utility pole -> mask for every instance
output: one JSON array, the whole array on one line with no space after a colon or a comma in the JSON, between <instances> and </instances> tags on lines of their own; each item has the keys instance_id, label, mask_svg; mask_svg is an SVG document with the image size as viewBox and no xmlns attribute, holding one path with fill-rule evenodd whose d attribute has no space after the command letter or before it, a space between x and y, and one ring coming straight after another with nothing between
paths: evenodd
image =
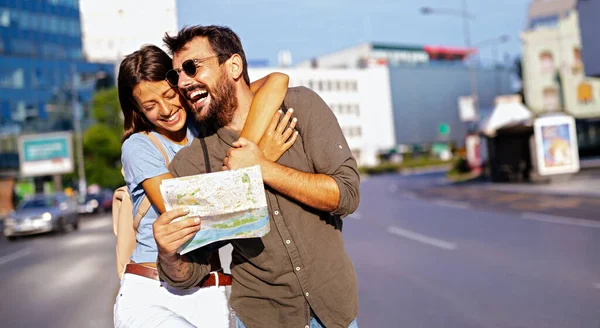
<instances>
[{"instance_id":1,"label":"utility pole","mask_svg":"<svg viewBox=\"0 0 600 328\"><path fill-rule=\"evenodd\" d=\"M71 104L72 108L75 139L75 144L78 172L78 179L79 177L78 185L80 201L84 201L87 191L87 186L84 163L81 121L82 112L80 106L77 89L79 84L75 63L72 63L72 75L71 88L72 100Z\"/></svg>"},{"instance_id":2,"label":"utility pole","mask_svg":"<svg viewBox=\"0 0 600 328\"><path fill-rule=\"evenodd\" d=\"M474 107L476 114L475 123L479 116L479 105L478 96L477 81L475 69L473 63L469 63L471 64L467 64L470 77L470 89ZM470 17L468 9L467 0L462 0L462 16L464 33L465 45L470 52L472 45L471 40L471 36L469 22ZM467 128L467 134L474 131L469 131L475 127L469 125Z\"/></svg>"}]
</instances>

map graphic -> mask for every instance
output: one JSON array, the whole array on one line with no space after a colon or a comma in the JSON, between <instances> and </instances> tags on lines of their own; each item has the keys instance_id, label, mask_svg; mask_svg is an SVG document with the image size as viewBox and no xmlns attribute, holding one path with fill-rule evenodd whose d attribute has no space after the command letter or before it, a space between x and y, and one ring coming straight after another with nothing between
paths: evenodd
<instances>
[{"instance_id":1,"label":"map graphic","mask_svg":"<svg viewBox=\"0 0 600 328\"><path fill-rule=\"evenodd\" d=\"M167 211L180 208L186 208L190 211L188 215L178 220L190 217L201 217L201 227L194 237L179 249L179 254L184 254L190 251L217 241L244 238L262 237L270 231L269 218L263 181L259 165L248 168L163 180L160 187L161 192Z\"/></svg>"}]
</instances>

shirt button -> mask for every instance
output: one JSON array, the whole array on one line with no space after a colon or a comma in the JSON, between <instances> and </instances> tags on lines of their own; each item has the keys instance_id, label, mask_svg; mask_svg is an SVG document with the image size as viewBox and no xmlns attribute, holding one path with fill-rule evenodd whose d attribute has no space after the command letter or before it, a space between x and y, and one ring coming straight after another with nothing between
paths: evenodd
<instances>
[{"instance_id":1,"label":"shirt button","mask_svg":"<svg viewBox=\"0 0 600 328\"><path fill-rule=\"evenodd\" d=\"M305 294L306 297L309 297L309 293L307 291Z\"/></svg>"},{"instance_id":2,"label":"shirt button","mask_svg":"<svg viewBox=\"0 0 600 328\"><path fill-rule=\"evenodd\" d=\"M290 240L286 240L285 243L289 245L290 243L291 245L291 241Z\"/></svg>"},{"instance_id":3,"label":"shirt button","mask_svg":"<svg viewBox=\"0 0 600 328\"><path fill-rule=\"evenodd\" d=\"M275 215L279 215L279 211L277 210L275 210L274 213Z\"/></svg>"},{"instance_id":4,"label":"shirt button","mask_svg":"<svg viewBox=\"0 0 600 328\"><path fill-rule=\"evenodd\" d=\"M295 269L296 271L300 271L301 268L300 267L296 267Z\"/></svg>"}]
</instances>

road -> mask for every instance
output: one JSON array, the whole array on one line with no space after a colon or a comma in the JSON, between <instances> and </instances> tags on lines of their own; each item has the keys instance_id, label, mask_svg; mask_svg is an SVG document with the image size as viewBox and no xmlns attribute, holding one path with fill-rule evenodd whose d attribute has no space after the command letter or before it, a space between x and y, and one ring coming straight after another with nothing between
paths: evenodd
<instances>
[{"instance_id":1,"label":"road","mask_svg":"<svg viewBox=\"0 0 600 328\"><path fill-rule=\"evenodd\" d=\"M357 213L347 219L344 229L346 247L354 261L359 281L359 324L364 327L584 327L600 328L600 225L597 221L581 220L522 213L482 207L480 203L459 202L446 199L420 198L418 190L434 188L441 175L431 174L418 177L381 176L364 181L361 190L362 201Z\"/></svg>"},{"instance_id":2,"label":"road","mask_svg":"<svg viewBox=\"0 0 600 328\"><path fill-rule=\"evenodd\" d=\"M549 215L544 208L528 208L522 211L517 208L494 206L475 197L455 199L448 195L461 194L460 187L440 186L444 175L434 173L417 176L383 176L364 179L361 188L361 205L356 213L345 219L344 231L345 245L355 265L359 281L359 325L364 328L385 327L582 327L599 328L600 321L600 222L589 219L589 207L573 214L573 218ZM28 238L12 243L0 240L0 294L0 327L110 327L112 323L112 306L118 283L114 270L114 240L109 216L85 218L79 231L64 235L47 235ZM441 188L456 188L454 193L432 194L426 191Z\"/></svg>"},{"instance_id":3,"label":"road","mask_svg":"<svg viewBox=\"0 0 600 328\"><path fill-rule=\"evenodd\" d=\"M112 308L118 288L118 279L116 274L114 254L115 238L112 232L112 221L108 215L82 219L80 230L61 235L50 234L23 238L9 244L4 238L0 239L0 326L5 327L112 327Z\"/></svg>"}]
</instances>

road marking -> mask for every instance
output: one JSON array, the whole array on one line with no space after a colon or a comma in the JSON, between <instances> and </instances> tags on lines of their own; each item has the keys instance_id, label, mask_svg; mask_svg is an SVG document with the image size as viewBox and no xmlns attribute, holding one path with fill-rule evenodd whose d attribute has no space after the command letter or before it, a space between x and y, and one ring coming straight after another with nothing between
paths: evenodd
<instances>
[{"instance_id":1,"label":"road marking","mask_svg":"<svg viewBox=\"0 0 600 328\"><path fill-rule=\"evenodd\" d=\"M432 246L440 248L447 250L454 250L458 247L456 244L435 238L423 235L407 230L393 226L388 227L388 232L396 235Z\"/></svg>"},{"instance_id":2,"label":"road marking","mask_svg":"<svg viewBox=\"0 0 600 328\"><path fill-rule=\"evenodd\" d=\"M436 203L434 204L441 206L454 208L461 209L466 209L470 208L470 204L467 202L455 201L440 199L433 202Z\"/></svg>"},{"instance_id":3,"label":"road marking","mask_svg":"<svg viewBox=\"0 0 600 328\"><path fill-rule=\"evenodd\" d=\"M9 262L17 259L21 257L23 257L32 253L33 249L28 247L29 248L22 249L18 251L8 255L1 257L0 258L0 265L2 265Z\"/></svg>"},{"instance_id":4,"label":"road marking","mask_svg":"<svg viewBox=\"0 0 600 328\"><path fill-rule=\"evenodd\" d=\"M388 190L390 193L394 193L398 191L398 189L399 189L397 184L391 184L390 186L389 184Z\"/></svg>"},{"instance_id":5,"label":"road marking","mask_svg":"<svg viewBox=\"0 0 600 328\"><path fill-rule=\"evenodd\" d=\"M419 197L415 194L417 193L411 192L402 192L400 195L405 198L407 198L413 200L419 199Z\"/></svg>"},{"instance_id":6,"label":"road marking","mask_svg":"<svg viewBox=\"0 0 600 328\"><path fill-rule=\"evenodd\" d=\"M545 214L530 212L525 212L520 215L524 219L532 220L550 223L569 225L585 227L594 228L600 228L600 222L591 220L576 218L557 216Z\"/></svg>"}]
</instances>

